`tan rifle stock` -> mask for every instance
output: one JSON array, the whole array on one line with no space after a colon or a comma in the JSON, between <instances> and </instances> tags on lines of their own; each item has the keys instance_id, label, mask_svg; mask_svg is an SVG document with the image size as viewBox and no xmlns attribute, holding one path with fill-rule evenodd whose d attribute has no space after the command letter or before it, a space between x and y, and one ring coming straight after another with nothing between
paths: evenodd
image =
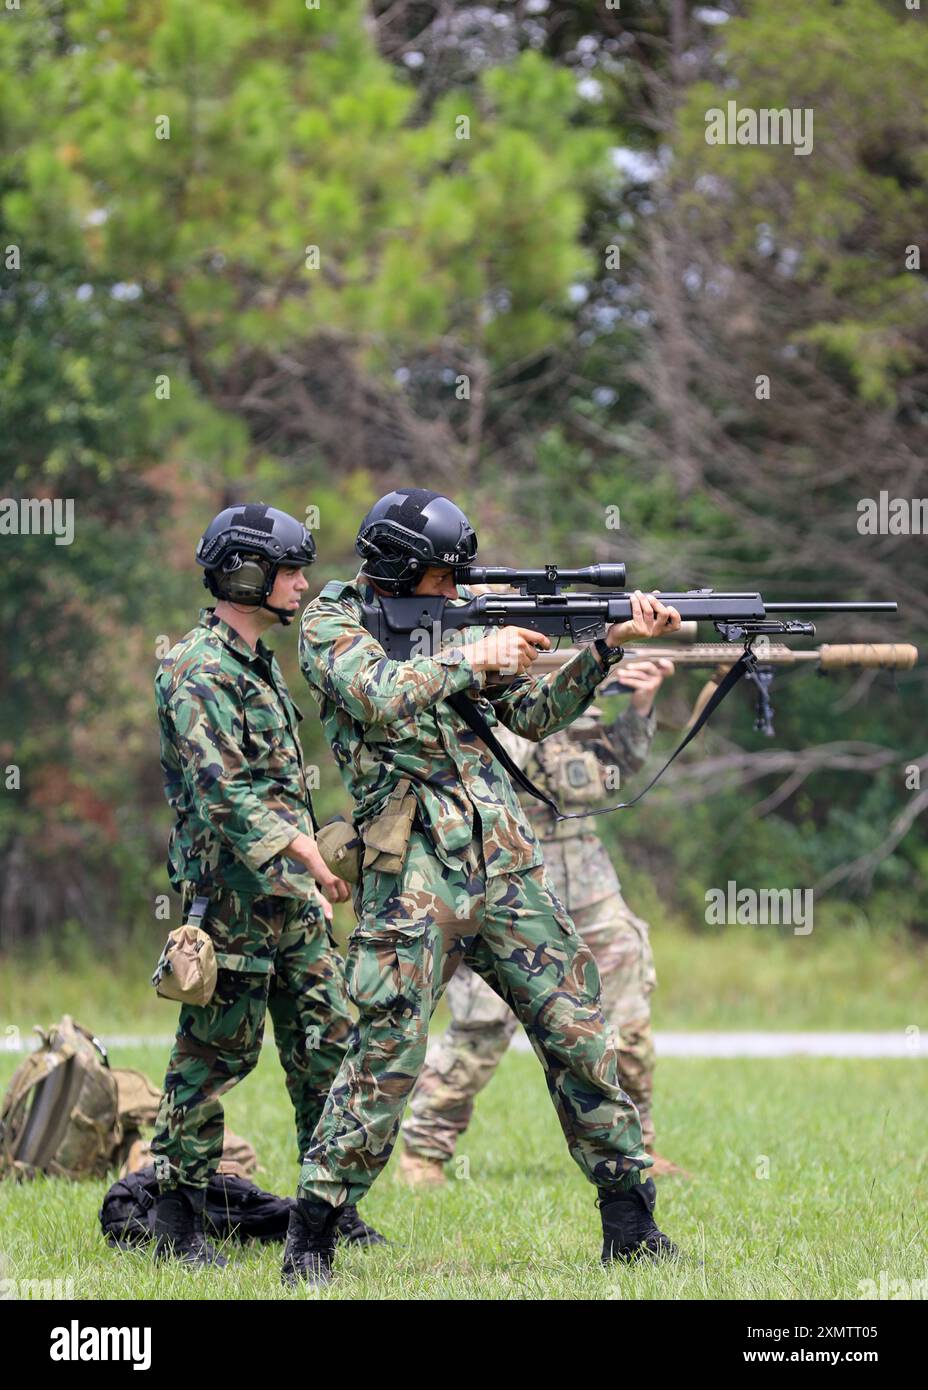
<instances>
[{"instance_id":1,"label":"tan rifle stock","mask_svg":"<svg viewBox=\"0 0 928 1390\"><path fill-rule=\"evenodd\" d=\"M883 669L906 670L913 668L918 660L918 649L912 644L876 643L826 644L812 649L795 649L758 640L753 647L761 665L791 667L803 664L815 665L824 670L851 669ZM695 722L719 682L741 655L742 646L732 643L699 643L683 646L656 642L652 644L626 645L624 658L607 672L597 689L602 696L620 692L621 670L626 663L660 659L670 660L676 666L713 670L713 675L699 694L686 727ZM543 675L557 670L581 650L575 647L540 652L530 669L532 674Z\"/></svg>"}]
</instances>

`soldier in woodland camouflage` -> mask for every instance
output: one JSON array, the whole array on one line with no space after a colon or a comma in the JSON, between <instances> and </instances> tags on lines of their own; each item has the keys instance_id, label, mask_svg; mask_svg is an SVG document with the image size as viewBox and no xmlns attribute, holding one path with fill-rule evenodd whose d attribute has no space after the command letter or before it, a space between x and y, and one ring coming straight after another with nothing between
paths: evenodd
<instances>
[{"instance_id":1,"label":"soldier in woodland camouflage","mask_svg":"<svg viewBox=\"0 0 928 1390\"><path fill-rule=\"evenodd\" d=\"M620 1086L616 1041L602 1013L597 966L545 874L540 845L501 765L445 698L460 691L476 701L486 720L536 741L567 726L585 710L623 635L652 635L677 628L680 616L652 596L635 595L631 622L613 625L600 648L588 648L544 680L521 674L548 639L516 627L485 636L480 629L434 655L392 661L362 624L362 606L383 593L427 593L466 598L454 575L476 556L476 538L464 514L447 499L422 489L401 489L380 500L363 521L357 544L366 566L353 582L330 582L303 615L300 663L344 781L352 796L367 861L354 899L359 919L345 963L348 992L359 1011L359 1029L340 1068L304 1161L284 1259L284 1283L329 1281L338 1210L363 1196L391 1156L404 1108L425 1060L430 1015L459 963L468 963L519 1016L541 1063L570 1153L599 1194L604 1234L603 1260L669 1256L675 1249L653 1222L654 1185L640 1180L652 1161L643 1149L638 1111ZM398 869L378 868L381 811L412 795L415 815Z\"/></svg>"},{"instance_id":2,"label":"soldier in woodland camouflage","mask_svg":"<svg viewBox=\"0 0 928 1390\"><path fill-rule=\"evenodd\" d=\"M161 1189L155 1216L156 1256L173 1256L191 1264L225 1263L203 1238L202 1213L207 1184L222 1155L224 1127L220 1096L252 1070L258 1059L268 1010L295 1115L299 1156L306 1149L353 1030L340 957L331 937L317 883L335 901L349 896L347 886L327 869L315 847L310 801L297 729L301 716L288 691L275 657L259 636L276 622L291 623L308 585L301 570L315 558L313 540L297 520L263 505L228 509L213 520L196 554L218 602L163 660L155 681L165 793L176 818L170 841L168 873L186 908L195 896L207 895L210 909L202 925L224 957L239 957L236 965L220 969L213 999L203 1006L183 1005L151 1149ZM352 1208L343 1213L341 1232L348 1239L373 1239Z\"/></svg>"},{"instance_id":3,"label":"soldier in woodland camouflage","mask_svg":"<svg viewBox=\"0 0 928 1390\"><path fill-rule=\"evenodd\" d=\"M651 1175L683 1171L655 1152L652 1107L654 1055L649 999L656 982L647 923L632 913L622 896L617 875L591 819L557 820L551 808L522 794L523 805L542 845L547 875L600 969L603 1011L617 1033L620 1082L639 1110L644 1146L655 1160ZM477 974L462 965L448 984L447 998L453 1020L446 1032L433 1039L402 1128L401 1174L412 1185L444 1182L443 1164L453 1157L458 1139L470 1122L475 1096L490 1080L519 1025L514 1014ZM630 706L610 724L604 724L601 711L592 706L566 729L534 744L503 728L497 731L498 739L529 778L568 812L601 805L623 780L644 766L656 728L654 700L663 679L674 670L667 660L622 667L631 695Z\"/></svg>"}]
</instances>

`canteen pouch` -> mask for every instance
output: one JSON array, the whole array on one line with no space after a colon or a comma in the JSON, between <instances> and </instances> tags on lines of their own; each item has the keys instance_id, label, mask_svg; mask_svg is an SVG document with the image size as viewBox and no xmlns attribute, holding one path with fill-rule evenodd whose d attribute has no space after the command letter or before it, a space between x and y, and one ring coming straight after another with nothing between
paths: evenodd
<instances>
[{"instance_id":1,"label":"canteen pouch","mask_svg":"<svg viewBox=\"0 0 928 1390\"><path fill-rule=\"evenodd\" d=\"M360 877L362 842L352 822L341 816L337 816L318 829L315 837L319 854L330 871L341 879L354 884L358 883Z\"/></svg>"},{"instance_id":2,"label":"canteen pouch","mask_svg":"<svg viewBox=\"0 0 928 1390\"><path fill-rule=\"evenodd\" d=\"M362 832L365 849L362 869L388 873L401 873L406 857L414 819L416 814L418 803L408 778L402 778L395 786L381 811L368 822Z\"/></svg>"},{"instance_id":3,"label":"canteen pouch","mask_svg":"<svg viewBox=\"0 0 928 1390\"><path fill-rule=\"evenodd\" d=\"M212 939L200 925L210 907L208 898L203 896L194 898L186 923L170 933L151 979L152 984L160 997L198 1006L207 1005L211 1000L216 988L218 963Z\"/></svg>"}]
</instances>

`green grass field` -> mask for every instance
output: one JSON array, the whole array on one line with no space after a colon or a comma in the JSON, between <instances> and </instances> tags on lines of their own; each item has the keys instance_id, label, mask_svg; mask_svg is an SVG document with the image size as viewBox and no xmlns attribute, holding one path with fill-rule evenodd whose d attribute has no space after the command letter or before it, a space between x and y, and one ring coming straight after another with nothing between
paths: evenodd
<instances>
[{"instance_id":1,"label":"green grass field","mask_svg":"<svg viewBox=\"0 0 928 1390\"><path fill-rule=\"evenodd\" d=\"M872 922L851 904L834 904L816 915L815 930L807 937L770 927L732 927L720 932L688 930L663 911L652 886L638 879L628 899L652 925L651 935L660 984L653 1000L655 1026L660 1029L865 1030L903 1030L913 1025L928 1031L928 938L918 939L874 910ZM164 940L165 927L154 925L106 948L105 960L84 938L67 938L26 957L0 959L0 1053L8 1030L15 1027L25 1036L34 1024L51 1022L66 1011L100 1033L168 1034L174 1030L172 1005L156 997L148 981ZM346 907L336 911L340 937L343 941L353 921Z\"/></svg>"},{"instance_id":2,"label":"green grass field","mask_svg":"<svg viewBox=\"0 0 928 1390\"><path fill-rule=\"evenodd\" d=\"M668 1061L660 1066L657 1117L662 1148L694 1173L694 1180L661 1179L658 1210L661 1223L687 1253L676 1267L601 1270L598 1264L599 1224L592 1191L569 1160L534 1057L510 1053L480 1102L445 1190L411 1193L392 1180L392 1163L364 1204L365 1215L391 1239L390 1247L341 1253L336 1283L325 1293L285 1294L278 1282L281 1246L232 1247L227 1270L199 1273L153 1266L148 1255L111 1251L102 1239L96 1217L105 1182L0 1184L3 1279L73 1280L73 1298L89 1298L576 1299L759 1299L858 1298L860 1280L928 1278L928 1152L925 1129L925 1063L916 1061ZM297 1173L284 1087L274 1051L266 1047L259 1070L227 1097L228 1122L256 1143L264 1168L257 1181L271 1190L291 1192ZM116 1061L156 1073L161 1061L158 1051L121 1049ZM2 1058L2 1077L9 1075L14 1059Z\"/></svg>"},{"instance_id":3,"label":"green grass field","mask_svg":"<svg viewBox=\"0 0 928 1390\"><path fill-rule=\"evenodd\" d=\"M694 1173L694 1180L662 1179L659 1186L658 1220L686 1252L675 1267L601 1270L595 1196L569 1158L534 1057L511 1052L485 1093L445 1190L412 1193L394 1182L390 1166L364 1204L364 1214L390 1238L390 1247L340 1253L337 1282L326 1293L285 1294L278 1281L281 1246L232 1247L228 1269L204 1274L153 1266L148 1255L113 1252L102 1239L96 1217L106 1182L0 1184L0 1279L70 1280L74 1298L91 1298L571 1299L576 1298L855 1299L862 1281L928 1279L928 1064L923 1060L667 1060L659 1064L656 1087L659 1148ZM655 997L655 1025L661 1029L927 1029L925 948L887 928L873 929L852 916L802 937L739 928L711 938L656 924L653 937L661 985ZM50 1023L66 1010L102 1034L172 1032L175 1007L155 998L146 981L158 949L155 939L129 942L105 971L80 947L63 963L48 955L0 967L2 1022L25 1035L34 1022ZM225 1098L228 1123L256 1145L263 1168L256 1181L273 1192L292 1193L297 1173L289 1104L273 1045L268 1040L258 1070ZM160 1083L167 1048L114 1046L113 1064L138 1067ZM0 1040L0 1085L19 1061Z\"/></svg>"}]
</instances>

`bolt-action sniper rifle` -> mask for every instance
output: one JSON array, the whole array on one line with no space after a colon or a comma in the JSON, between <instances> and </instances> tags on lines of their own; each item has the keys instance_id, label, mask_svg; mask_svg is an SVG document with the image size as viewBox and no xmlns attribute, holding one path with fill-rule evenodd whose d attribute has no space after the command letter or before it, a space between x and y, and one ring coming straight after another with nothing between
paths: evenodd
<instances>
[{"instance_id":1,"label":"bolt-action sniper rifle","mask_svg":"<svg viewBox=\"0 0 928 1390\"><path fill-rule=\"evenodd\" d=\"M911 644L885 644L859 643L824 645L816 648L796 649L764 641L752 649L759 663L756 670L747 672L745 678L754 684L756 696L755 729L772 737L774 732L770 692L776 669L814 665L820 673L852 669L909 670L917 664L919 650ZM673 646L656 642L640 646L625 646L623 660L611 668L596 689L599 695L627 694L630 688L622 684L622 669L628 664L648 660L666 659L683 668L713 670L714 674L704 687L694 706L690 722L694 722L726 673L739 658L733 644L713 643ZM540 652L530 668L532 675L543 675L556 670L577 654L576 647Z\"/></svg>"},{"instance_id":2,"label":"bolt-action sniper rifle","mask_svg":"<svg viewBox=\"0 0 928 1390\"><path fill-rule=\"evenodd\" d=\"M613 624L632 618L631 594L625 589L626 566L619 563L564 570L552 564L540 569L521 570L505 567L460 567L458 584L504 584L521 589L518 594L486 593L458 603L437 595L380 596L374 604L363 606L363 624L391 658L405 660L415 653L436 652L462 628L471 626L500 627L515 625L538 631L553 639L568 637L573 642L591 641ZM677 609L683 620L711 621L727 642L742 642L747 650L758 636L789 635L813 636L816 628L809 622L770 617L774 614L833 612L896 612L896 602L767 602L756 592L737 593L701 589L682 592L657 592L662 602ZM583 583L611 592L564 594L563 587Z\"/></svg>"},{"instance_id":3,"label":"bolt-action sniper rifle","mask_svg":"<svg viewBox=\"0 0 928 1390\"><path fill-rule=\"evenodd\" d=\"M520 593L486 593L457 603L438 595L382 596L362 609L362 623L393 660L437 653L466 627L502 628L511 624L542 633L552 639L567 637L573 642L590 641L602 635L611 624L632 619L632 595L625 589L626 567L622 562L567 570L550 563L539 569L478 566L457 567L455 576L458 584L506 584ZM761 664L751 648L760 636L815 636L813 623L770 615L826 612L897 612L896 602L767 602L756 592L735 593L701 589L681 592L657 591L662 602L677 609L684 621L711 621L727 643L741 643L742 650L671 757L633 801L580 814L598 814L632 805L652 787L742 676L755 674ZM520 786L548 804L561 819L566 818L553 801L527 780L501 747L473 701L458 692L446 701L469 723ZM563 593L563 587L586 583L607 593Z\"/></svg>"}]
</instances>

